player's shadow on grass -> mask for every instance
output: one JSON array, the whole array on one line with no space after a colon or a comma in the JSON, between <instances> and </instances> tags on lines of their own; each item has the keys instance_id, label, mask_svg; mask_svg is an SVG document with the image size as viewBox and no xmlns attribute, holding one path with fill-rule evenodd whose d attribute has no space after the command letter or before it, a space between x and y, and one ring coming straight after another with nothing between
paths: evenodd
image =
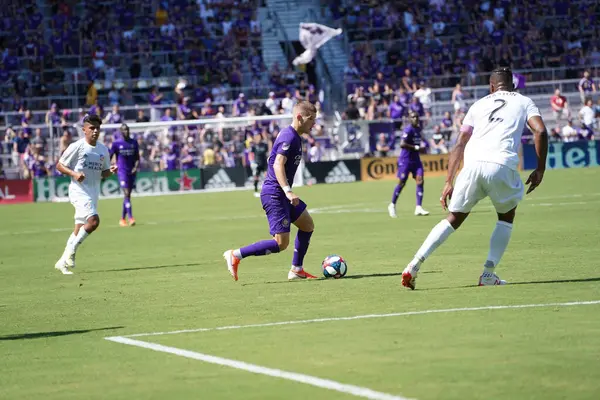
<instances>
[{"instance_id":1,"label":"player's shadow on grass","mask_svg":"<svg viewBox=\"0 0 600 400\"><path fill-rule=\"evenodd\" d=\"M402 271L399 272L389 273L362 274L360 275L348 275L343 278L344 279L354 279L375 278L376 278L402 276ZM429 271L424 271L420 273L424 273L431 274L436 273L440 273L443 271L437 270L431 270Z\"/></svg>"},{"instance_id":2,"label":"player's shadow on grass","mask_svg":"<svg viewBox=\"0 0 600 400\"><path fill-rule=\"evenodd\" d=\"M125 327L121 326L117 326L115 327L110 327L80 330L60 331L41 332L31 333L17 334L4 336L0 336L0 341L20 340L33 339L53 337L65 336L78 334L82 334L90 332L99 331L121 329Z\"/></svg>"},{"instance_id":3,"label":"player's shadow on grass","mask_svg":"<svg viewBox=\"0 0 600 400\"><path fill-rule=\"evenodd\" d=\"M509 282L510 285L520 285L537 284L541 284L564 283L573 283L596 282L600 282L600 277L596 277L592 278L571 279L559 280L554 280L536 281L514 282Z\"/></svg>"},{"instance_id":4,"label":"player's shadow on grass","mask_svg":"<svg viewBox=\"0 0 600 400\"><path fill-rule=\"evenodd\" d=\"M592 278L571 279L557 280L533 281L509 282L507 286L522 285L546 284L569 283L600 282L600 277L596 277ZM447 290L469 288L477 288L479 287L476 283L471 285L458 286L450 287L439 287L419 289L417 290L433 290L431 291L440 290Z\"/></svg>"},{"instance_id":5,"label":"player's shadow on grass","mask_svg":"<svg viewBox=\"0 0 600 400\"><path fill-rule=\"evenodd\" d=\"M121 268L105 270L89 271L84 272L87 274L95 273L118 272L136 271L141 270L159 269L168 268L184 267L193 266L199 266L203 263L189 263L187 264L172 264L168 265L150 266L141 267L125 268Z\"/></svg>"},{"instance_id":6,"label":"player's shadow on grass","mask_svg":"<svg viewBox=\"0 0 600 400\"><path fill-rule=\"evenodd\" d=\"M347 275L341 280L354 279L377 278L394 277L398 277L402 275L401 270L400 272L386 273L363 274L357 275ZM240 286L247 286L267 284L289 284L289 281L268 281L266 282L258 282L244 283ZM333 281L334 279L330 278L320 277L319 278L311 281ZM422 273L432 274L433 273L440 273L443 271L437 270L433 270L429 271L420 272ZM299 280L295 282L305 282L300 280Z\"/></svg>"}]
</instances>

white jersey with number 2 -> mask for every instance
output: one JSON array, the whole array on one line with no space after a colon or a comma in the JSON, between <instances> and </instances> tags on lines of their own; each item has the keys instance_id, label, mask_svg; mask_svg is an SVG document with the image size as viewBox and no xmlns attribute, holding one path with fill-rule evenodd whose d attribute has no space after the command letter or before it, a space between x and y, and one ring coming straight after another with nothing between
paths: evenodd
<instances>
[{"instance_id":1,"label":"white jersey with number 2","mask_svg":"<svg viewBox=\"0 0 600 400\"><path fill-rule=\"evenodd\" d=\"M477 161L492 162L517 170L519 163L518 150L520 145L522 133L527 122L532 116L540 116L539 109L531 99L516 92L497 91L473 103L468 111L462 124L473 127L472 135L465 149L464 158L464 166Z\"/></svg>"}]
</instances>

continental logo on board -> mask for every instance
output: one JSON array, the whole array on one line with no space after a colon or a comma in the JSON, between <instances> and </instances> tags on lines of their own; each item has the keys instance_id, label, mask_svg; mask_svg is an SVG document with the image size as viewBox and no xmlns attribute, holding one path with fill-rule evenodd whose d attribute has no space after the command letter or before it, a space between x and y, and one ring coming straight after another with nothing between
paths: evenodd
<instances>
[{"instance_id":1,"label":"continental logo on board","mask_svg":"<svg viewBox=\"0 0 600 400\"><path fill-rule=\"evenodd\" d=\"M378 158L365 158L361 159L361 176L363 181L384 180L396 180L397 166L397 158L393 157L382 157ZM448 167L448 154L442 154L438 155L421 155L421 159L424 169L426 177L431 176L441 176L446 174Z\"/></svg>"}]
</instances>

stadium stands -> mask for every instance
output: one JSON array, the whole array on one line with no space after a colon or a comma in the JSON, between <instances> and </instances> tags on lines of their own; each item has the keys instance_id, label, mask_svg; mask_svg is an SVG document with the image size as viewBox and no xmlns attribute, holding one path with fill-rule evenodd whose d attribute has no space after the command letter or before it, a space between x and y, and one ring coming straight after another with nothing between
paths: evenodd
<instances>
[{"instance_id":1,"label":"stadium stands","mask_svg":"<svg viewBox=\"0 0 600 400\"><path fill-rule=\"evenodd\" d=\"M46 162L51 166L63 147L78 135L74 126L86 112L99 113L107 123L263 115L288 112L295 99L324 100L315 82L309 82L302 68L293 69L284 61L266 66L262 59L262 26L273 26L258 18L258 8L270 5L256 0L187 1L111 0L98 1L40 0L23 7L7 0L0 0L0 30L2 34L3 57L0 66L0 91L3 101L0 116L0 159L6 171L22 170L35 151L46 155ZM337 74L344 75L347 104L327 115L321 113L316 137L306 139L308 149L319 141L321 147L343 158L348 142L358 120L374 121L402 117L406 109L414 108L426 117L428 138L439 130L448 131L446 112L450 112L451 125L455 126L473 100L486 94L487 71L496 65L511 65L522 81L518 89L534 98L550 121L555 121L548 100L558 86L567 98L575 131L598 129L596 125L582 127L577 115L585 98L597 95L592 89L600 67L600 52L598 48L600 5L594 1L513 1L429 0L405 4L382 0L324 1L320 15L332 26L343 26L347 45L349 65ZM276 122L220 130L190 126L145 132L140 138L144 156L143 168L158 169L164 148L175 146L198 148L200 166L205 148L223 151L222 163L239 161L247 137L259 132L270 138L279 131ZM580 92L583 70L592 74ZM555 126L560 132L567 123L565 118ZM453 135L448 135L446 146L451 149ZM362 151L365 146L348 146L354 151ZM105 140L110 143L113 132L108 130Z\"/></svg>"}]
</instances>

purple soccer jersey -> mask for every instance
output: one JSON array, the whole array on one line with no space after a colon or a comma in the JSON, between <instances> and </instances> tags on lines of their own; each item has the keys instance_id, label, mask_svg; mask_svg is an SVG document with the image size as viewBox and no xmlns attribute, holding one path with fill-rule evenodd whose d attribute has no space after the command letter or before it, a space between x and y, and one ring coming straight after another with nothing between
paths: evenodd
<instances>
[{"instance_id":1,"label":"purple soccer jersey","mask_svg":"<svg viewBox=\"0 0 600 400\"><path fill-rule=\"evenodd\" d=\"M406 180L409 173L412 173L413 177L419 176L423 176L423 168L418 151L410 150L402 147L398 160L398 166L397 177L401 180ZM411 125L405 128L402 137L403 142L409 145L420 146L421 140L421 128L416 128Z\"/></svg>"},{"instance_id":2,"label":"purple soccer jersey","mask_svg":"<svg viewBox=\"0 0 600 400\"><path fill-rule=\"evenodd\" d=\"M47 169L45 161L42 159L37 159L33 164L31 168L33 172L33 175L37 178L46 177L47 175Z\"/></svg>"},{"instance_id":3,"label":"purple soccer jersey","mask_svg":"<svg viewBox=\"0 0 600 400\"><path fill-rule=\"evenodd\" d=\"M306 208L306 204L301 200L297 206L292 206L278 182L274 170L274 162L278 153L287 157L284 168L290 188L302 157L302 140L298 133L290 126L281 130L274 143L268 162L267 175L262 187L261 196L261 201L269 222L270 234L273 235L280 233L290 232L290 226L302 213Z\"/></svg>"},{"instance_id":4,"label":"purple soccer jersey","mask_svg":"<svg viewBox=\"0 0 600 400\"><path fill-rule=\"evenodd\" d=\"M135 184L136 174L133 169L139 159L139 149L137 141L131 138L127 139L122 138L112 143L110 152L111 160L114 154L117 154L118 176L121 187L131 189L135 188Z\"/></svg>"},{"instance_id":5,"label":"purple soccer jersey","mask_svg":"<svg viewBox=\"0 0 600 400\"><path fill-rule=\"evenodd\" d=\"M263 193L273 195L285 195L277 180L274 169L274 164L277 153L287 157L284 167L289 186L291 187L299 164L302 158L302 140L298 133L290 126L281 130L274 143L268 161L267 175L263 187Z\"/></svg>"}]
</instances>

